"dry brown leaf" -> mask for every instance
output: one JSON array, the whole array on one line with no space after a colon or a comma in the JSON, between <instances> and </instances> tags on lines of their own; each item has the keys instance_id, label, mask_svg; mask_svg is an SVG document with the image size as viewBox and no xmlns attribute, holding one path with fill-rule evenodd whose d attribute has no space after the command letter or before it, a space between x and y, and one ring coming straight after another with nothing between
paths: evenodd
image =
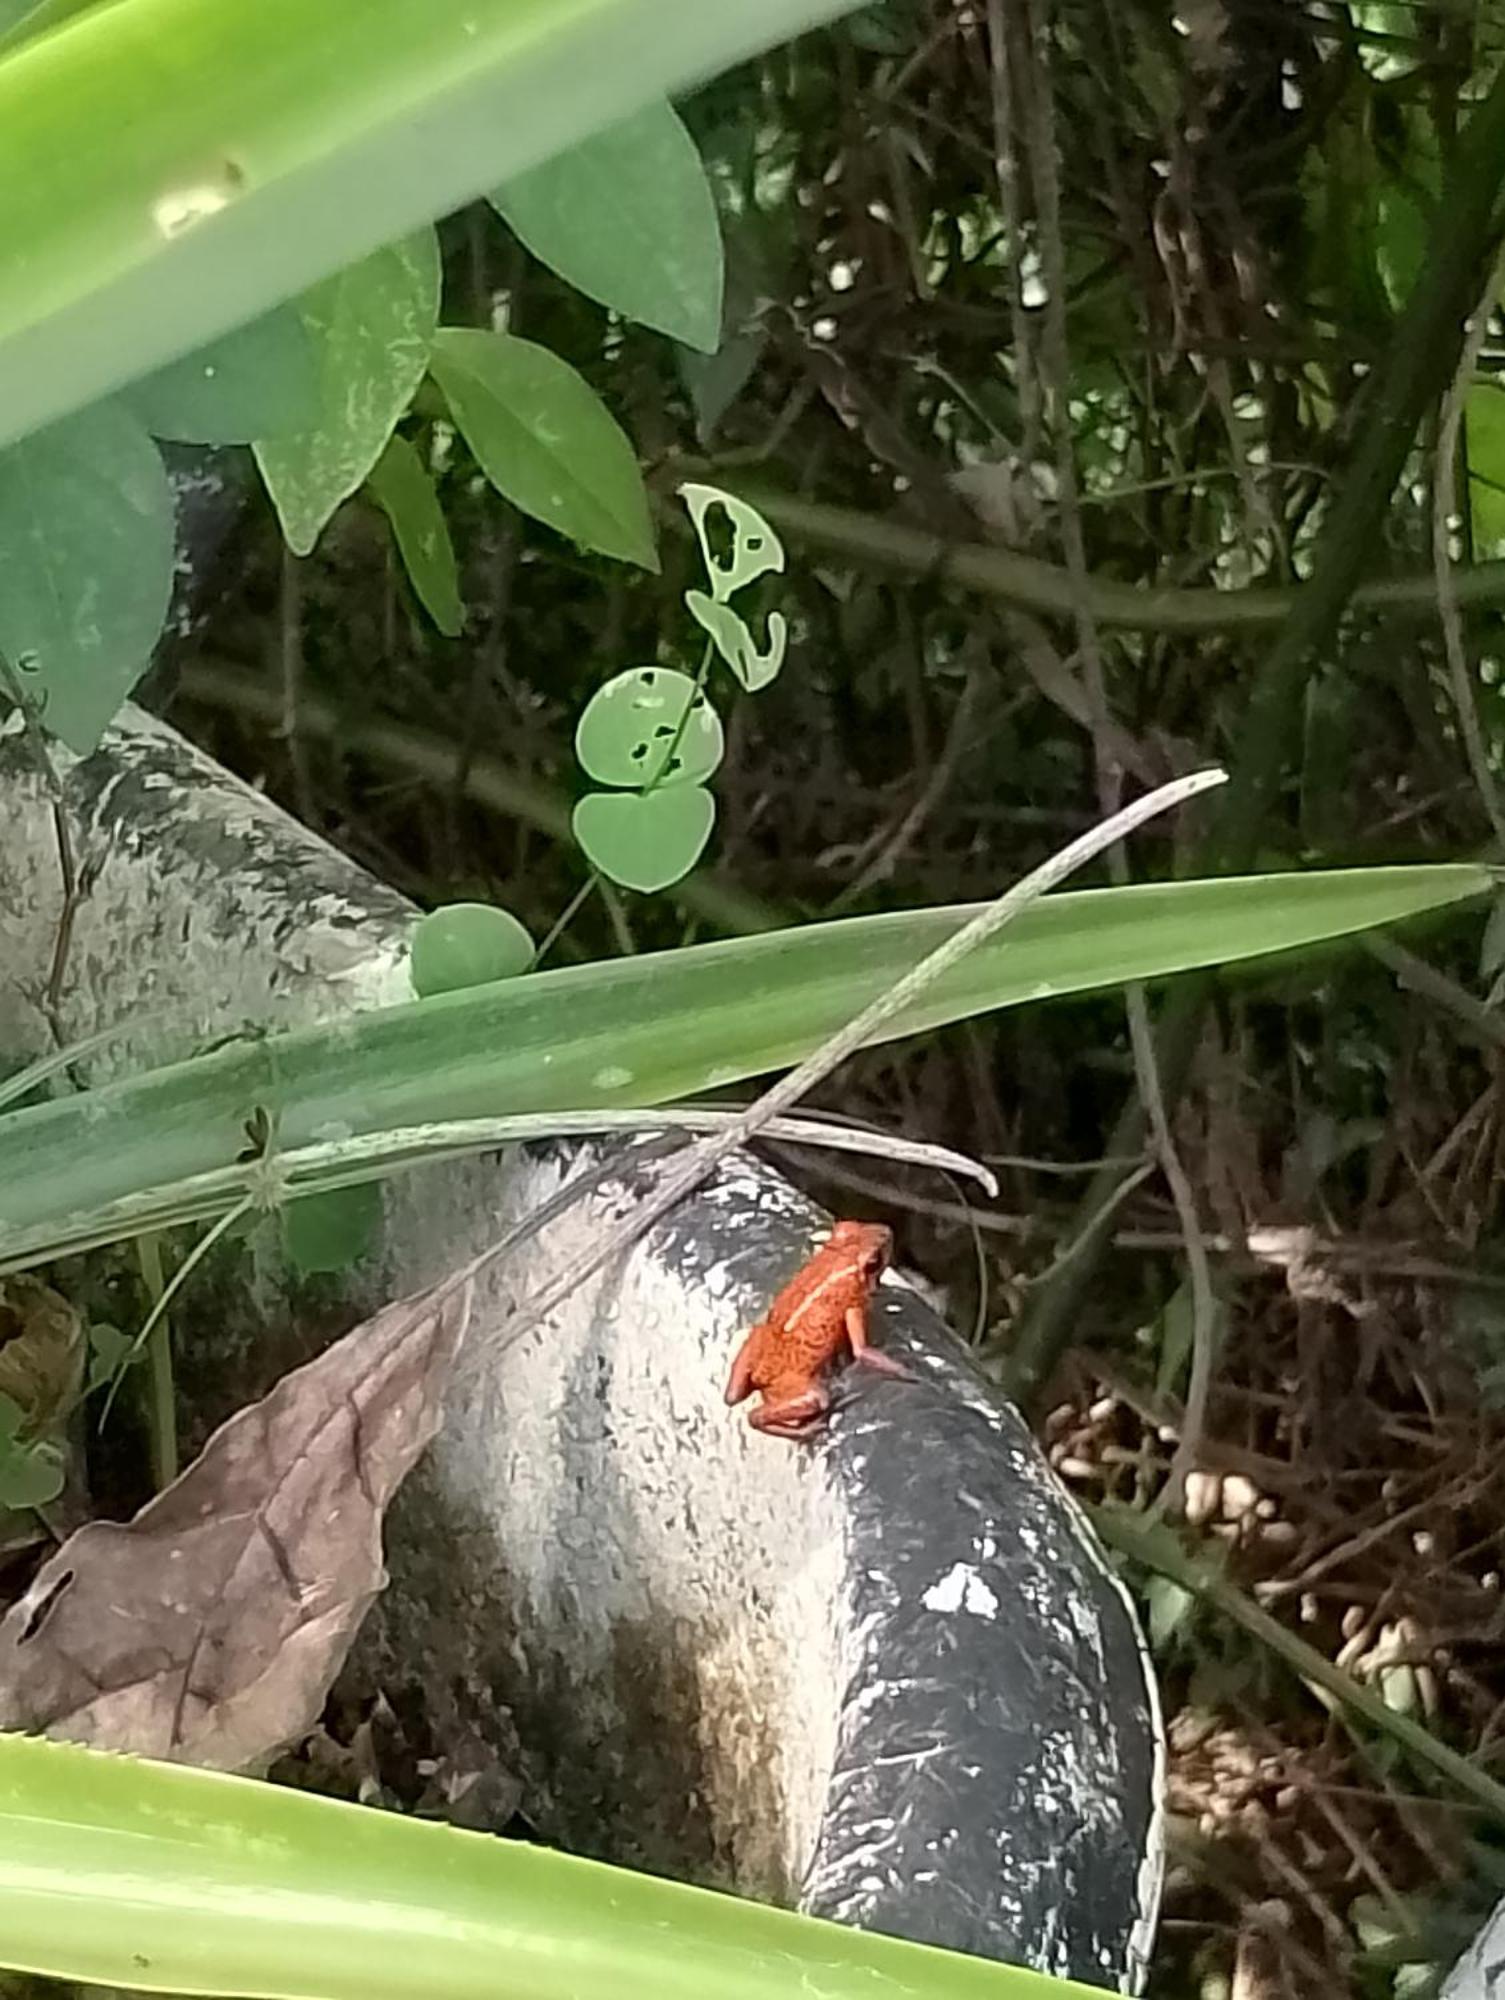
<instances>
[{"instance_id":1,"label":"dry brown leaf","mask_svg":"<svg viewBox=\"0 0 1505 2000\"><path fill-rule=\"evenodd\" d=\"M254 1770L312 1727L365 1613L385 1581L380 1536L385 1508L442 1420L444 1395L470 1312L467 1287L435 1309L428 1294L387 1307L221 1426L192 1465L128 1524L92 1523L70 1537L0 1624L0 1726L226 1770Z\"/></svg>"}]
</instances>

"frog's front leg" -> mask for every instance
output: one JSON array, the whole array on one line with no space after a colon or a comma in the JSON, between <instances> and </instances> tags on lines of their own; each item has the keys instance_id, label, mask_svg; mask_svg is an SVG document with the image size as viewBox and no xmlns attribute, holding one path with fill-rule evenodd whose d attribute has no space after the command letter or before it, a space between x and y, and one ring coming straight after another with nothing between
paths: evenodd
<instances>
[{"instance_id":1,"label":"frog's front leg","mask_svg":"<svg viewBox=\"0 0 1505 2000\"><path fill-rule=\"evenodd\" d=\"M766 1323L760 1323L746 1335L734 1358L725 1392L725 1403L735 1405L746 1399L754 1387L753 1375L758 1355L765 1333Z\"/></svg>"},{"instance_id":2,"label":"frog's front leg","mask_svg":"<svg viewBox=\"0 0 1505 2000\"><path fill-rule=\"evenodd\" d=\"M872 1346L868 1337L865 1309L859 1305L848 1307L845 1317L845 1329L854 1360L877 1372L899 1379L914 1380L912 1372L897 1360Z\"/></svg>"}]
</instances>

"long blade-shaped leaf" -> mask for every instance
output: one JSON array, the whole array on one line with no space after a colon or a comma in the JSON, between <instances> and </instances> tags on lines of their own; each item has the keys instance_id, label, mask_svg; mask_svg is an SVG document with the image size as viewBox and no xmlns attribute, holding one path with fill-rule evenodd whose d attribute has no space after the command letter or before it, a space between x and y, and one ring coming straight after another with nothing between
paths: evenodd
<instances>
[{"instance_id":1,"label":"long blade-shaped leaf","mask_svg":"<svg viewBox=\"0 0 1505 2000\"><path fill-rule=\"evenodd\" d=\"M854 0L321 0L114 0L0 56L0 446L174 359L634 110L854 4Z\"/></svg>"},{"instance_id":2,"label":"long blade-shaped leaf","mask_svg":"<svg viewBox=\"0 0 1505 2000\"><path fill-rule=\"evenodd\" d=\"M0 1117L0 1264L65 1216L225 1166L243 1153L253 1112L271 1114L281 1146L450 1118L661 1103L795 1063L956 929L969 912L955 908L856 919L511 979L284 1035L256 1038L78 1096ZM1087 891L1044 898L887 1025L883 1040L1002 1007L1289 950L1481 895L1493 885L1488 869L1464 864L1272 876Z\"/></svg>"},{"instance_id":3,"label":"long blade-shaped leaf","mask_svg":"<svg viewBox=\"0 0 1505 2000\"><path fill-rule=\"evenodd\" d=\"M93 1752L76 1745L0 1736L0 1966L135 1990L327 2000L567 2000L590 1993L626 2000L780 2000L789 1993L830 2000L1091 2000L1097 1990L552 1852L221 1774Z\"/></svg>"}]
</instances>

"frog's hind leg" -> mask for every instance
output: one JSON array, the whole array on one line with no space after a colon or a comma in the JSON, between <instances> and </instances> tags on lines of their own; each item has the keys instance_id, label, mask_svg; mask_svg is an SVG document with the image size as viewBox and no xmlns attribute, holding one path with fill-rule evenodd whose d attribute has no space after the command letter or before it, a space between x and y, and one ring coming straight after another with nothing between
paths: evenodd
<instances>
[{"instance_id":1,"label":"frog's hind leg","mask_svg":"<svg viewBox=\"0 0 1505 2000\"><path fill-rule=\"evenodd\" d=\"M911 1370L889 1355L873 1347L868 1338L865 1312L861 1306L848 1307L845 1317L845 1328L854 1360L878 1373L905 1380L914 1380Z\"/></svg>"}]
</instances>

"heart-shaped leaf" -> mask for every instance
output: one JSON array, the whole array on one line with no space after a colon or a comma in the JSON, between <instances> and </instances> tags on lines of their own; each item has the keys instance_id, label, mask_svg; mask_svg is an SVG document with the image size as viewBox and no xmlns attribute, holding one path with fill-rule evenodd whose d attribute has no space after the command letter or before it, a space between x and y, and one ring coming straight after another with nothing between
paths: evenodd
<instances>
[{"instance_id":1,"label":"heart-shaped leaf","mask_svg":"<svg viewBox=\"0 0 1505 2000\"><path fill-rule=\"evenodd\" d=\"M585 771L600 783L641 788L679 786L701 782L719 766L724 752L724 736L719 717L690 677L673 669L648 667L625 670L600 687L587 705L576 730L576 753Z\"/></svg>"},{"instance_id":2,"label":"heart-shaped leaf","mask_svg":"<svg viewBox=\"0 0 1505 2000\"><path fill-rule=\"evenodd\" d=\"M503 184L490 196L495 207L532 254L589 297L628 318L709 354L717 349L721 331L723 252L714 196L692 139L669 103L659 102Z\"/></svg>"},{"instance_id":3,"label":"heart-shaped leaf","mask_svg":"<svg viewBox=\"0 0 1505 2000\"><path fill-rule=\"evenodd\" d=\"M311 336L298 310L284 305L131 386L124 397L153 436L182 442L227 445L296 434L317 425L321 416L319 359Z\"/></svg>"},{"instance_id":4,"label":"heart-shaped leaf","mask_svg":"<svg viewBox=\"0 0 1505 2000\"><path fill-rule=\"evenodd\" d=\"M411 443L394 433L368 480L370 491L386 513L410 580L438 629L447 637L457 637L464 625L464 609L459 590L457 565L451 539L432 479Z\"/></svg>"},{"instance_id":5,"label":"heart-shaped leaf","mask_svg":"<svg viewBox=\"0 0 1505 2000\"><path fill-rule=\"evenodd\" d=\"M528 970L534 958L534 942L525 927L510 912L490 904L458 903L431 911L417 926L411 944L410 975L415 993L422 998L512 977Z\"/></svg>"},{"instance_id":6,"label":"heart-shaped leaf","mask_svg":"<svg viewBox=\"0 0 1505 2000\"><path fill-rule=\"evenodd\" d=\"M720 603L696 590L685 592L686 607L711 638L719 654L746 690L754 693L772 681L781 669L786 651L788 630L784 615L775 609L768 617L768 651L761 652L746 621L728 604Z\"/></svg>"},{"instance_id":7,"label":"heart-shaped leaf","mask_svg":"<svg viewBox=\"0 0 1505 2000\"><path fill-rule=\"evenodd\" d=\"M573 830L582 849L599 872L624 887L648 893L667 888L690 872L703 851L714 824L715 803L711 793L697 785L677 785L645 793L592 793L579 800L573 812Z\"/></svg>"},{"instance_id":8,"label":"heart-shaped leaf","mask_svg":"<svg viewBox=\"0 0 1505 2000\"><path fill-rule=\"evenodd\" d=\"M447 327L438 333L431 366L459 429L490 482L518 508L586 548L658 571L646 492L630 442L590 386L550 350L507 334Z\"/></svg>"},{"instance_id":9,"label":"heart-shaped leaf","mask_svg":"<svg viewBox=\"0 0 1505 2000\"><path fill-rule=\"evenodd\" d=\"M114 400L93 407L20 441L0 455L0 650L42 702L42 722L80 756L90 754L147 663L168 611L174 566L174 505L158 449L134 414Z\"/></svg>"},{"instance_id":10,"label":"heart-shaped leaf","mask_svg":"<svg viewBox=\"0 0 1505 2000\"><path fill-rule=\"evenodd\" d=\"M437 322L441 276L437 237L430 227L371 255L302 295L296 307L321 362L320 419L311 429L289 437L266 437L255 442L255 454L290 547L299 555L309 554L334 511L369 477L426 369Z\"/></svg>"}]
</instances>

